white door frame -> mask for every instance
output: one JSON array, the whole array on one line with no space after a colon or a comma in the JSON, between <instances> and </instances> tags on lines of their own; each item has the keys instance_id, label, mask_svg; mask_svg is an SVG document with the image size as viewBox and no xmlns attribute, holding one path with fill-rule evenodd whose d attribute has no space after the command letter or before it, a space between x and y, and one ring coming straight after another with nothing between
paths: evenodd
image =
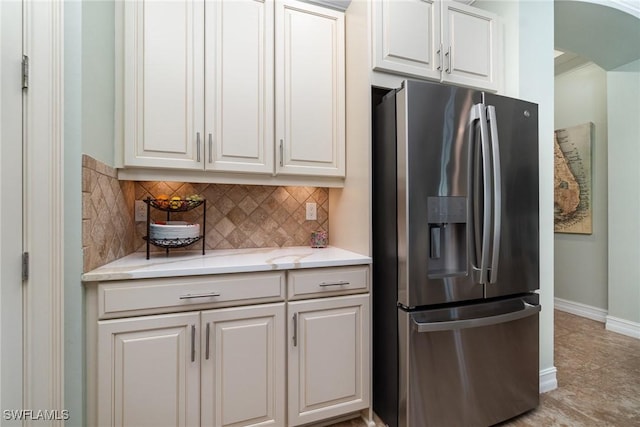
<instances>
[{"instance_id":1,"label":"white door frame","mask_svg":"<svg viewBox=\"0 0 640 427\"><path fill-rule=\"evenodd\" d=\"M24 389L23 405L25 409L62 411L64 407L64 294L64 209L63 205L64 175L63 153L64 117L63 105L64 95L64 75L63 71L64 37L63 0L23 0L24 14L23 50L30 60L29 87L24 97L24 114L25 144L24 159L25 251L30 252L30 276L25 284L24 301ZM24 425L64 425L63 417L48 422L27 420Z\"/></svg>"}]
</instances>

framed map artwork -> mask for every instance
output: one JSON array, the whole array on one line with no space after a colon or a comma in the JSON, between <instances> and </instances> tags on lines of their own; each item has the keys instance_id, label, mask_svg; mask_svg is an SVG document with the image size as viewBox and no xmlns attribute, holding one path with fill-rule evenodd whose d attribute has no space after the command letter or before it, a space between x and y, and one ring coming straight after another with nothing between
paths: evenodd
<instances>
[{"instance_id":1,"label":"framed map artwork","mask_svg":"<svg viewBox=\"0 0 640 427\"><path fill-rule=\"evenodd\" d=\"M554 231L560 233L592 234L592 186L591 159L593 126L592 122L576 126L557 130L554 133Z\"/></svg>"}]
</instances>

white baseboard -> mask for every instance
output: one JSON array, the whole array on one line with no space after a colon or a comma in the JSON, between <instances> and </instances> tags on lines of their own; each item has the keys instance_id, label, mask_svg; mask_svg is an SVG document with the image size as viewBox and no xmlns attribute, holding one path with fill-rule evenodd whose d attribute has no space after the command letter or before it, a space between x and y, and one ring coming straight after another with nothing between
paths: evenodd
<instances>
[{"instance_id":1,"label":"white baseboard","mask_svg":"<svg viewBox=\"0 0 640 427\"><path fill-rule=\"evenodd\" d=\"M547 368L540 371L539 378L540 376L539 383L539 392L544 393L555 389L558 387L557 376L557 370L554 366L550 368Z\"/></svg>"},{"instance_id":2,"label":"white baseboard","mask_svg":"<svg viewBox=\"0 0 640 427\"><path fill-rule=\"evenodd\" d=\"M558 310L594 320L603 323L607 320L607 310L583 304L555 297L554 300L554 307Z\"/></svg>"},{"instance_id":3,"label":"white baseboard","mask_svg":"<svg viewBox=\"0 0 640 427\"><path fill-rule=\"evenodd\" d=\"M633 338L640 339L640 323L638 323L615 317L611 316L606 316L606 321L605 328L610 331L622 334Z\"/></svg>"}]
</instances>

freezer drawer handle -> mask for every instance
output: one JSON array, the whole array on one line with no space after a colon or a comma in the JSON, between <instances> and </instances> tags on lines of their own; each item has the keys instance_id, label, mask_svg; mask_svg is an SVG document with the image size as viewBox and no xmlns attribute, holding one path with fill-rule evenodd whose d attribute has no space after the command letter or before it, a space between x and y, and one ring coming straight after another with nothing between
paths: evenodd
<instances>
[{"instance_id":1,"label":"freezer drawer handle","mask_svg":"<svg viewBox=\"0 0 640 427\"><path fill-rule=\"evenodd\" d=\"M321 287L340 286L348 285L351 283L348 281L340 281L336 282L322 282L318 285Z\"/></svg>"},{"instance_id":2,"label":"freezer drawer handle","mask_svg":"<svg viewBox=\"0 0 640 427\"><path fill-rule=\"evenodd\" d=\"M531 316L537 314L541 309L541 305L532 305L523 301L523 309L513 312L489 317L450 321L441 322L423 323L419 322L412 318L415 328L419 333L426 332L445 331L459 329L465 329L477 327L489 326L516 320Z\"/></svg>"}]
</instances>

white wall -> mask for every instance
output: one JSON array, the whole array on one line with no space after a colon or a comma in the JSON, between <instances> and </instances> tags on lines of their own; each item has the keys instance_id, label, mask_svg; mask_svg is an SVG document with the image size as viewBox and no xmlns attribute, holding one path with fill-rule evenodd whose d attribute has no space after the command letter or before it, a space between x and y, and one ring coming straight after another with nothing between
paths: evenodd
<instances>
[{"instance_id":1,"label":"white wall","mask_svg":"<svg viewBox=\"0 0 640 427\"><path fill-rule=\"evenodd\" d=\"M538 103L539 113L540 211L540 297L542 308L540 319L540 370L554 374L549 384L541 384L541 390L556 388L553 352L554 345L553 336L554 277L553 240L553 181L554 173L553 166L554 152L553 141L554 119L554 60L553 56L554 42L553 28L554 24L554 5L552 0L520 1L519 87L520 97Z\"/></svg>"},{"instance_id":2,"label":"white wall","mask_svg":"<svg viewBox=\"0 0 640 427\"><path fill-rule=\"evenodd\" d=\"M368 44L369 30L367 10L367 3L361 0L354 0L345 13L346 60L346 139L347 143L346 164L346 176L344 188L331 188L329 192L330 226L329 235L330 243L371 257L371 106L370 63Z\"/></svg>"},{"instance_id":3,"label":"white wall","mask_svg":"<svg viewBox=\"0 0 640 427\"><path fill-rule=\"evenodd\" d=\"M640 162L640 60L607 73L608 104L609 176L609 314L607 321L607 328L611 319L630 322L640 338L640 189L640 170L637 166Z\"/></svg>"},{"instance_id":4,"label":"white wall","mask_svg":"<svg viewBox=\"0 0 640 427\"><path fill-rule=\"evenodd\" d=\"M542 307L540 318L540 350L541 390L546 391L556 387L553 353L554 264L553 219L553 146L554 114L554 63L553 59L554 41L554 4L552 0L495 1L479 0L473 5L494 12L501 17L504 41L504 73L503 94L537 103L539 105L540 219L540 300Z\"/></svg>"},{"instance_id":5,"label":"white wall","mask_svg":"<svg viewBox=\"0 0 640 427\"><path fill-rule=\"evenodd\" d=\"M608 149L607 128L607 73L597 65L591 63L555 77L555 129L565 128L590 122L594 124L594 139L592 147L592 186L591 199L592 205L593 231L592 235L556 233L555 238L554 262L555 266L555 296L562 299L583 304L600 309L607 310L608 238L607 154Z\"/></svg>"},{"instance_id":6,"label":"white wall","mask_svg":"<svg viewBox=\"0 0 640 427\"><path fill-rule=\"evenodd\" d=\"M503 65L499 72L503 80L500 85L499 93L513 97L518 97L519 89L520 26L519 18L520 14L520 1L513 1L478 0L472 4L474 6L497 14L500 18L498 25L499 26L501 46L501 53L503 61Z\"/></svg>"}]
</instances>

